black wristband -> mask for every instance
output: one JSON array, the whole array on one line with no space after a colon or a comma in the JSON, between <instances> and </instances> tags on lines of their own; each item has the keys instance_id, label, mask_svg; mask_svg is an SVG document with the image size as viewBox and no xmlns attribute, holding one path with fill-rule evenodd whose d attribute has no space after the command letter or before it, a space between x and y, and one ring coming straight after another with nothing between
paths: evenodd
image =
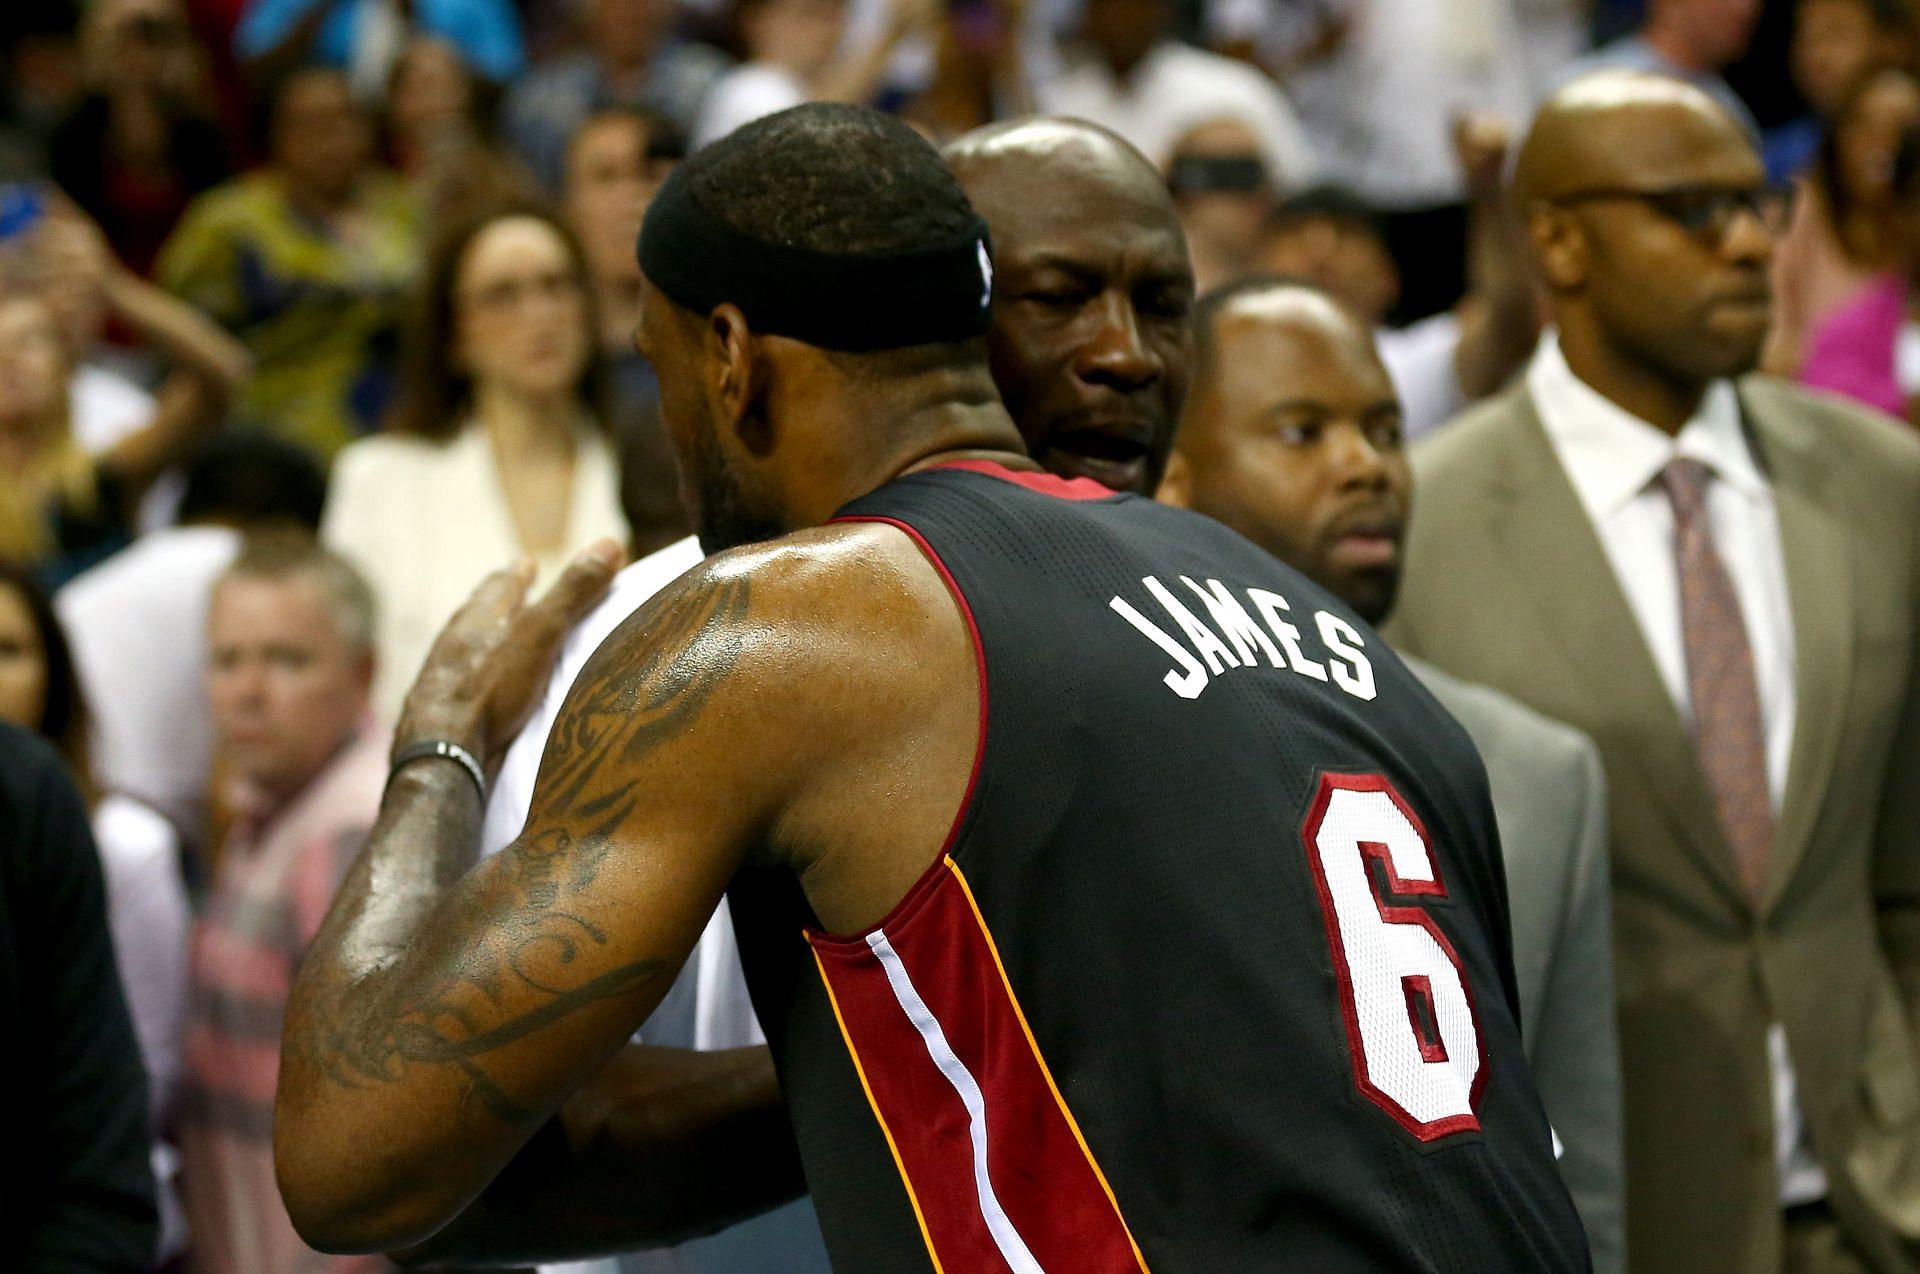
<instances>
[{"instance_id":1,"label":"black wristband","mask_svg":"<svg viewBox=\"0 0 1920 1274\"><path fill-rule=\"evenodd\" d=\"M481 803L484 808L487 797L484 773L477 759L461 745L445 740L429 740L404 747L393 756L387 781L389 785L402 768L422 759L444 759L457 763L472 780Z\"/></svg>"}]
</instances>

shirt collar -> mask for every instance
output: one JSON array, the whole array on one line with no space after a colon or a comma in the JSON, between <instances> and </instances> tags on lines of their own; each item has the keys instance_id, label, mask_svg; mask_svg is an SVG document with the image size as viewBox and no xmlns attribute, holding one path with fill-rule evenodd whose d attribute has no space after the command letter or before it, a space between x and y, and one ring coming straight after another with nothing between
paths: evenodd
<instances>
[{"instance_id":1,"label":"shirt collar","mask_svg":"<svg viewBox=\"0 0 1920 1274\"><path fill-rule=\"evenodd\" d=\"M1527 387L1547 435L1589 515L1596 523L1612 517L1647 489L1671 460L1680 455L1704 462L1720 480L1750 500L1769 501L1771 489L1753 457L1744 432L1738 396L1730 380L1713 381L1695 414L1674 438L1622 408L1582 381L1567 364L1554 332L1546 332L1526 373Z\"/></svg>"}]
</instances>

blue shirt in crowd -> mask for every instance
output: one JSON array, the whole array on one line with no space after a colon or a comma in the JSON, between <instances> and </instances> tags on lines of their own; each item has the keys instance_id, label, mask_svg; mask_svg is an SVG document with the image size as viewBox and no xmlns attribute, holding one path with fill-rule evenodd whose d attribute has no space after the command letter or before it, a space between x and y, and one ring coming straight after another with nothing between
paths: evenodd
<instances>
[{"instance_id":1,"label":"blue shirt in crowd","mask_svg":"<svg viewBox=\"0 0 1920 1274\"><path fill-rule=\"evenodd\" d=\"M411 24L418 31L444 39L455 46L475 73L497 83L515 77L525 67L525 54L517 11L509 0L411 0ZM323 20L313 48L314 59L331 66L348 66L364 14L381 0L250 0L234 32L234 50L243 59L258 58L284 41L301 19L320 3L331 7Z\"/></svg>"}]
</instances>

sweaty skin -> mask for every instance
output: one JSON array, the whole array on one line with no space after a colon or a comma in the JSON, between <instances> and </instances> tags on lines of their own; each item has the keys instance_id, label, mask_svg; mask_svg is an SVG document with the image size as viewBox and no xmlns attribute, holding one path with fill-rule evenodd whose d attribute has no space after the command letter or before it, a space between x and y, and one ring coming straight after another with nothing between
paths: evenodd
<instances>
[{"instance_id":1,"label":"sweaty skin","mask_svg":"<svg viewBox=\"0 0 1920 1274\"><path fill-rule=\"evenodd\" d=\"M1139 154L1100 129L1075 122L1038 121L971 134L948 152L971 199L991 224L997 257L994 327L988 338L994 379L1028 442L1115 421L1139 457L1114 484L1148 494L1162 472L1187 385L1192 284L1182 236L1160 178ZM367 1248L421 1240L448 1214L461 1214L418 1253L433 1260L546 1260L681 1240L747 1217L804 1189L766 1050L724 1060L631 1047L561 1107L553 1127L493 1185L494 1166L538 1125L538 1108L492 1080L499 1054L459 1058L476 1103L495 1087L508 1128L448 1193L323 1236ZM831 528L758 550L778 572L811 563L786 591L835 597L831 617L810 612L784 633L768 608L773 577L745 576L678 602L689 633L723 624L714 611L747 604L754 638L701 643L666 679L676 688L744 676L745 651L811 658L814 670L772 673L781 694L804 692L833 708L858 680L880 670L899 684L871 684L876 704L895 704L920 734L890 743L873 734L844 760L888 795L886 825L866 819L864 852L831 824L859 801L786 817L799 858L827 844L837 853L805 858L802 875L828 926L852 930L881 917L930 860L962 792L975 729L972 652L942 584L901 536L872 528ZM638 654L616 655L617 634L582 675L574 695L588 716L554 732L544 770L603 774L634 751L623 706L663 696L631 671L615 685L608 670ZM438 852L456 864L470 842L461 788L426 768L404 774L374 840L399 842L433 818ZM589 990L651 1003L672 983L673 967L613 965L620 975ZM892 799L906 747L933 766L943 751L955 754L919 809ZM567 896L564 919L545 918L523 932L530 955L577 949L583 915ZM879 612L861 611L857 596L910 583L909 627L875 644ZM862 437L832 463L867 474L852 485L879 485L893 463ZM518 987L519 943L475 954L487 986ZM1046 303L1008 288L1027 274L1009 265L1043 260L1068 298ZM654 304L646 339L698 342L683 314ZM1041 451L1049 467L1064 477L1087 474L1072 443ZM757 715L774 701L740 714L731 694L700 698L702 718ZM357 873L348 888L371 911L403 883L391 877L372 891ZM1075 206L1073 217L1028 216L1034 188ZM462 1019L444 1013L419 1036L443 1054ZM546 873L556 858L524 841L501 856ZM654 628L673 600L663 595L627 624L627 635ZM488 907L494 915L513 908L512 871L503 868ZM570 967L568 1008L536 1004L542 1015L587 1010ZM620 1205L620 1198L658 1200L663 1181L676 1187L675 1207ZM675 700L671 729L692 729L691 692ZM364 1067L397 1077L410 1060L386 1053ZM767 720L779 749L793 749L803 733ZM818 573L827 561L858 578L850 590ZM844 499L831 493L809 505L822 518ZM442 979L458 1006L474 987ZM537 840L541 817L559 817L537 803L528 830ZM641 1086L626 1078L637 1071L665 1079ZM484 1187L486 1192L463 1211L458 1197ZM862 892L846 906L831 901L843 890ZM716 741L720 766L736 744ZM718 1167L752 1162L758 1175ZM561 826L575 854L578 831ZM833 636L843 622L858 636Z\"/></svg>"},{"instance_id":2,"label":"sweaty skin","mask_svg":"<svg viewBox=\"0 0 1920 1274\"><path fill-rule=\"evenodd\" d=\"M979 129L950 145L945 154L975 207L991 226L995 249L994 312L989 344L995 382L1034 459L1063 477L1088 477L1113 489L1148 495L1158 486L1187 388L1194 281L1183 232L1163 178L1137 150L1104 129L1079 121L1043 117Z\"/></svg>"}]
</instances>

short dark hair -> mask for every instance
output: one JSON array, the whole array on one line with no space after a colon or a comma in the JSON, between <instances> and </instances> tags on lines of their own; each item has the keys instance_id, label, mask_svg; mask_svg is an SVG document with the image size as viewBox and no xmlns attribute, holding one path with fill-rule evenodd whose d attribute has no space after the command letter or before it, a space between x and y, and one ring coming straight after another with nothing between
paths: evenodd
<instances>
[{"instance_id":1,"label":"short dark hair","mask_svg":"<svg viewBox=\"0 0 1920 1274\"><path fill-rule=\"evenodd\" d=\"M680 170L697 205L739 232L764 241L826 253L875 255L907 252L955 239L975 225L975 213L958 181L934 147L901 121L864 107L813 102L754 121L691 155Z\"/></svg>"},{"instance_id":2,"label":"short dark hair","mask_svg":"<svg viewBox=\"0 0 1920 1274\"><path fill-rule=\"evenodd\" d=\"M311 453L292 443L256 431L238 431L214 436L196 450L185 466L185 485L177 515L181 523L216 522L248 527L284 522L317 532L328 488L325 473Z\"/></svg>"},{"instance_id":3,"label":"short dark hair","mask_svg":"<svg viewBox=\"0 0 1920 1274\"><path fill-rule=\"evenodd\" d=\"M1284 230L1306 221L1327 220L1366 233L1384 242L1384 223L1380 212L1358 195L1344 188L1332 185L1318 185L1302 191L1287 198L1269 215L1268 230Z\"/></svg>"},{"instance_id":4,"label":"short dark hair","mask_svg":"<svg viewBox=\"0 0 1920 1274\"><path fill-rule=\"evenodd\" d=\"M1214 288L1199 298L1194 307L1191 317L1194 345L1193 379L1197 383L1211 372L1217 352L1216 323L1221 311L1242 298L1274 291L1300 291L1324 298L1336 305L1341 304L1321 286L1308 280L1283 274L1253 274Z\"/></svg>"}]
</instances>

